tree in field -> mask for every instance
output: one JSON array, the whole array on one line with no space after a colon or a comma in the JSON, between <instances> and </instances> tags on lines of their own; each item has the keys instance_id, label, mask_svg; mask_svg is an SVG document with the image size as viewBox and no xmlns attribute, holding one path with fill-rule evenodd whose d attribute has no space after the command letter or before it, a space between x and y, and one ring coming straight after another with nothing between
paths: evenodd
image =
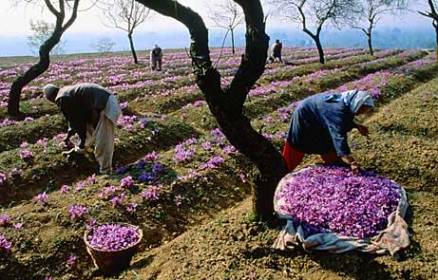
<instances>
[{"instance_id":1,"label":"tree in field","mask_svg":"<svg viewBox=\"0 0 438 280\"><path fill-rule=\"evenodd\" d=\"M438 61L438 1L436 0L428 0L429 9L431 10L427 11L419 11L420 14L426 17L428 17L432 19L432 24L435 29L436 41L436 58Z\"/></svg>"},{"instance_id":2,"label":"tree in field","mask_svg":"<svg viewBox=\"0 0 438 280\"><path fill-rule=\"evenodd\" d=\"M37 54L40 47L50 36L53 32L55 25L41 20L34 21L30 21L30 27L33 35L28 36L28 44L34 54ZM64 48L65 42L61 41L52 49L51 54L58 55L64 53Z\"/></svg>"},{"instance_id":3,"label":"tree in field","mask_svg":"<svg viewBox=\"0 0 438 280\"><path fill-rule=\"evenodd\" d=\"M276 186L279 181L288 171L281 155L274 146L251 126L250 121L243 113L243 105L251 88L264 71L266 62L269 39L265 32L265 25L263 11L259 0L234 0L243 9L246 25L246 44L245 53L242 57L241 63L231 83L227 86L221 87L221 76L212 63L208 43L208 30L199 14L175 1L171 0L136 0L153 10L170 17L184 24L189 30L191 37L190 55L191 55L193 71L196 77L196 81L203 94L208 105L220 128L232 145L251 160L260 172L255 181L255 186L253 192L253 205L254 211L258 218L265 219L272 217L273 209L273 197Z\"/></svg>"},{"instance_id":4,"label":"tree in field","mask_svg":"<svg viewBox=\"0 0 438 280\"><path fill-rule=\"evenodd\" d=\"M93 45L91 46L96 49L97 53L98 52L106 53L111 52L116 43L110 38L106 37L102 37Z\"/></svg>"},{"instance_id":5,"label":"tree in field","mask_svg":"<svg viewBox=\"0 0 438 280\"><path fill-rule=\"evenodd\" d=\"M147 19L150 10L145 7L134 0L110 0L111 5L107 5L104 9L104 14L107 21L115 27L126 32L129 40L130 48L135 64L138 64L138 60L134 45L133 34L136 28Z\"/></svg>"},{"instance_id":6,"label":"tree in field","mask_svg":"<svg viewBox=\"0 0 438 280\"><path fill-rule=\"evenodd\" d=\"M304 32L310 36L315 43L318 50L319 58L320 63L324 64L325 62L324 51L321 42L320 37L323 26L328 23L331 23L339 27L340 25L352 22L358 12L359 3L355 0L271 0L271 5L276 5L278 10L285 18L290 20L299 24ZM314 31L311 30L313 27Z\"/></svg>"},{"instance_id":7,"label":"tree in field","mask_svg":"<svg viewBox=\"0 0 438 280\"><path fill-rule=\"evenodd\" d=\"M232 47L232 53L235 54L235 48L234 31L237 27L243 23L244 19L241 10L237 4L231 0L226 0L225 3L221 3L213 7L210 11L210 18L216 25L218 27L222 28L226 30L226 34L224 40L225 40L228 34L230 32Z\"/></svg>"},{"instance_id":8,"label":"tree in field","mask_svg":"<svg viewBox=\"0 0 438 280\"><path fill-rule=\"evenodd\" d=\"M388 13L394 13L402 10L407 8L407 1L399 0L362 0L361 7L360 18L366 17L367 23L366 28L355 23L353 27L360 29L366 36L370 55L374 55L374 51L372 41L373 30L377 24L383 14Z\"/></svg>"},{"instance_id":9,"label":"tree in field","mask_svg":"<svg viewBox=\"0 0 438 280\"><path fill-rule=\"evenodd\" d=\"M57 18L52 32L48 38L43 42L39 49L39 58L38 62L30 67L23 75L19 75L13 82L9 93L8 106L8 114L17 117L21 117L21 114L19 110L19 105L21 92L24 87L47 70L50 64L50 53L53 49L60 41L63 34L74 22L76 19L80 0L73 0L72 6L66 2L68 0L44 0L44 2L49 11ZM70 13L69 17L67 17L66 13ZM35 0L36 2L43 0ZM57 2L57 5L53 4Z\"/></svg>"}]
</instances>

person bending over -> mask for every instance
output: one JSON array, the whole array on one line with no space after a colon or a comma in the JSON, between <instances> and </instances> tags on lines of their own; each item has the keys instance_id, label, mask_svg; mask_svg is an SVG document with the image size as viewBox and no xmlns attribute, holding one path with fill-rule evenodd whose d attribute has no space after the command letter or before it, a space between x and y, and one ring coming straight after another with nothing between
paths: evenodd
<instances>
[{"instance_id":1,"label":"person bending over","mask_svg":"<svg viewBox=\"0 0 438 280\"><path fill-rule=\"evenodd\" d=\"M355 116L369 112L374 106L374 102L370 94L365 91L352 90L339 93L320 93L306 98L300 102L293 113L286 142L283 151L283 157L287 165L289 172L294 170L301 162L305 154L319 154L325 163L330 164L341 163L350 165L353 171L358 172L361 168L352 155L347 140L347 133L354 128L358 129L362 135L367 136L369 132L367 127L357 123L355 120Z\"/></svg>"},{"instance_id":2,"label":"person bending over","mask_svg":"<svg viewBox=\"0 0 438 280\"><path fill-rule=\"evenodd\" d=\"M103 174L110 174L111 172L114 147L115 128L118 119L121 114L121 110L117 98L110 92L99 85L90 83L82 83L74 85L67 86L60 88L50 83L42 88L46 98L57 105L62 112L69 124L69 127L65 141L68 148L73 145L70 140L71 136L77 133L80 139L79 145L67 152L69 154L73 152L83 153L95 142L94 155L99 164L99 171Z\"/></svg>"}]
</instances>

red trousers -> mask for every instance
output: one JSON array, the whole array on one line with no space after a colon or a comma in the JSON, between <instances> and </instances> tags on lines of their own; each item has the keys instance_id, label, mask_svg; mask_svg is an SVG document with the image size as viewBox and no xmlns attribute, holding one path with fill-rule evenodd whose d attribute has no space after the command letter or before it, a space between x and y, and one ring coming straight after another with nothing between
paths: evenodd
<instances>
[{"instance_id":1,"label":"red trousers","mask_svg":"<svg viewBox=\"0 0 438 280\"><path fill-rule=\"evenodd\" d=\"M286 141L283 150L283 157L287 165L289 172L293 171L302 161L304 157L305 153L302 152L292 146ZM325 164L339 163L343 161L341 158L337 156L335 152L331 152L320 155Z\"/></svg>"}]
</instances>

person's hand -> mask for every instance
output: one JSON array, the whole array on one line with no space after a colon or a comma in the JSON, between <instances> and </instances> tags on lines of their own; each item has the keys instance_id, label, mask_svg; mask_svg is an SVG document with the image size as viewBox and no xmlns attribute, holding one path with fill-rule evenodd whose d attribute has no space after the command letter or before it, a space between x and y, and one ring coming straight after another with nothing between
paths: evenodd
<instances>
[{"instance_id":1,"label":"person's hand","mask_svg":"<svg viewBox=\"0 0 438 280\"><path fill-rule=\"evenodd\" d=\"M354 174L357 174L361 172L361 167L356 163L352 163L350 166L351 169Z\"/></svg>"},{"instance_id":2,"label":"person's hand","mask_svg":"<svg viewBox=\"0 0 438 280\"><path fill-rule=\"evenodd\" d=\"M77 146L74 147L67 151L62 152L63 155L65 156L69 156L76 153L77 154L85 154L85 149L83 149Z\"/></svg>"},{"instance_id":3,"label":"person's hand","mask_svg":"<svg viewBox=\"0 0 438 280\"><path fill-rule=\"evenodd\" d=\"M369 133L369 131L368 127L367 127L363 125L357 124L356 127L361 135L368 137Z\"/></svg>"},{"instance_id":4,"label":"person's hand","mask_svg":"<svg viewBox=\"0 0 438 280\"><path fill-rule=\"evenodd\" d=\"M72 148L67 151L62 152L62 155L67 156L69 156L75 152L75 148Z\"/></svg>"},{"instance_id":5,"label":"person's hand","mask_svg":"<svg viewBox=\"0 0 438 280\"><path fill-rule=\"evenodd\" d=\"M84 154L86 153L86 149L84 148L79 147L81 146L77 146L74 148L74 152L78 153L79 154Z\"/></svg>"}]
</instances>

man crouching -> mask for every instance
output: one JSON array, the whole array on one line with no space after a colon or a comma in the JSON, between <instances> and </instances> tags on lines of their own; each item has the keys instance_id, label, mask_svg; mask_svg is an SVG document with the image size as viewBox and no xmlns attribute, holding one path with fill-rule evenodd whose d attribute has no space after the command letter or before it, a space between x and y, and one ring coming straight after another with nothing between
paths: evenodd
<instances>
[{"instance_id":1,"label":"man crouching","mask_svg":"<svg viewBox=\"0 0 438 280\"><path fill-rule=\"evenodd\" d=\"M114 148L115 127L118 119L121 114L121 110L116 97L110 92L99 85L90 83L82 83L60 88L52 84L49 84L43 87L44 94L48 100L54 103L58 106L69 123L69 127L65 141L66 145L72 147L70 137L77 133L80 139L79 145L70 150L68 153L76 152L79 153L84 153L87 148L95 142L94 155L99 164L99 171L103 174L111 174L112 160Z\"/></svg>"}]
</instances>

